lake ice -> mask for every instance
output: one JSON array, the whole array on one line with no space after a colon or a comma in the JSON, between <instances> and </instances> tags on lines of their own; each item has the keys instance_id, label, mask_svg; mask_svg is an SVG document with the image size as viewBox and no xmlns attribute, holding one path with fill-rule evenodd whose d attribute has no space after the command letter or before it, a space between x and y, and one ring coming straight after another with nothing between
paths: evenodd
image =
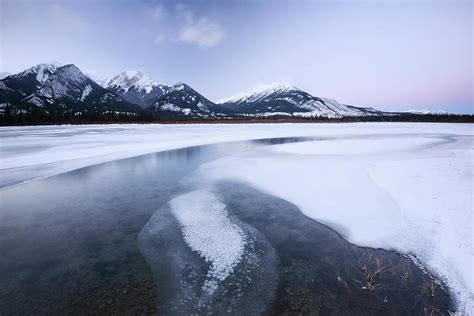
<instances>
[{"instance_id":1,"label":"lake ice","mask_svg":"<svg viewBox=\"0 0 474 316\"><path fill-rule=\"evenodd\" d=\"M393 249L405 254L412 254L428 269L445 281L455 295L461 310L472 311L474 303L473 196L473 126L469 124L362 123L358 124L288 124L212 125L137 125L85 126L6 127L0 128L1 154L0 167L2 188L99 163L159 151L217 142L274 137L316 137L315 141L278 145L249 151L207 163L197 171L200 181L207 183L229 179L243 182L295 204L308 216L329 226L357 245Z\"/></svg>"}]
</instances>

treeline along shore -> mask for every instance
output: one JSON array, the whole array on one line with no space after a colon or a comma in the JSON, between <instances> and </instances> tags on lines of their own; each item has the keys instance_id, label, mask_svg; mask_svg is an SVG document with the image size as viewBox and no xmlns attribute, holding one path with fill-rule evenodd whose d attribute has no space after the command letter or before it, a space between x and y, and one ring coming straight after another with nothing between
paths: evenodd
<instances>
[{"instance_id":1,"label":"treeline along shore","mask_svg":"<svg viewBox=\"0 0 474 316\"><path fill-rule=\"evenodd\" d=\"M43 125L66 124L103 124L152 123L168 124L179 123L224 123L228 124L249 123L338 123L361 122L424 122L455 123L474 123L474 115L464 114L418 114L404 113L389 115L330 117L305 117L279 116L257 117L227 117L211 118L161 117L145 111L136 113L98 112L91 111L76 115L69 112L55 112L49 113L37 111L38 112L10 112L7 107L3 113L0 113L0 125L5 126L20 125Z\"/></svg>"}]
</instances>

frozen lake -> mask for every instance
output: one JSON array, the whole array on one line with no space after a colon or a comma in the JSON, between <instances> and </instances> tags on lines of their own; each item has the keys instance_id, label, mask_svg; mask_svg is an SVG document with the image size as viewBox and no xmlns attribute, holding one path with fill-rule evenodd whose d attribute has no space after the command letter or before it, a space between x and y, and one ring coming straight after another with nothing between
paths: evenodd
<instances>
[{"instance_id":1,"label":"frozen lake","mask_svg":"<svg viewBox=\"0 0 474 316\"><path fill-rule=\"evenodd\" d=\"M290 313L314 311L339 313L360 312L415 314L425 311L470 310L473 301L472 194L472 126L459 124L272 124L268 125L138 126L19 127L0 129L1 144L0 239L1 267L0 312L6 315L21 312L43 314L74 312L142 312L189 313L193 311L224 313ZM443 289L445 285L453 297L452 301Z\"/></svg>"}]
</instances>

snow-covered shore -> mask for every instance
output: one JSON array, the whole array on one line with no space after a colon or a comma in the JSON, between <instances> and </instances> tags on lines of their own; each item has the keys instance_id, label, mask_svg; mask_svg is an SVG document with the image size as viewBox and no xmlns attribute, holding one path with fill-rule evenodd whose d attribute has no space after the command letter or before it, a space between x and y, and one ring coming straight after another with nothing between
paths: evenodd
<instances>
[{"instance_id":1,"label":"snow-covered shore","mask_svg":"<svg viewBox=\"0 0 474 316\"><path fill-rule=\"evenodd\" d=\"M332 227L350 241L362 246L380 247L414 255L429 269L445 280L455 294L461 308L470 313L474 305L473 194L473 148L474 124L372 123L354 123L350 124L257 124L227 125L223 124L201 125L125 125L0 127L0 186L5 187L98 163L159 151L219 142L276 137L307 136L322 137L322 141L278 145L228 157L206 164L198 171L200 178L211 181L227 179L244 181L260 189L294 203L307 215Z\"/></svg>"}]
</instances>

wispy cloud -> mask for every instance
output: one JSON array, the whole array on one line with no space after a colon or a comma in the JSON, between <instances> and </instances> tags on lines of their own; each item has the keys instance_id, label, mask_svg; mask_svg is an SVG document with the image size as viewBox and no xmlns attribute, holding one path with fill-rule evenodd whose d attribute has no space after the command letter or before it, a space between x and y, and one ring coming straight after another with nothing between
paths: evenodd
<instances>
[{"instance_id":1,"label":"wispy cloud","mask_svg":"<svg viewBox=\"0 0 474 316\"><path fill-rule=\"evenodd\" d=\"M149 16L150 16L155 20L159 20L167 14L167 11L163 4L155 4L154 6L150 8L147 12Z\"/></svg>"},{"instance_id":2,"label":"wispy cloud","mask_svg":"<svg viewBox=\"0 0 474 316\"><path fill-rule=\"evenodd\" d=\"M220 42L225 38L225 33L222 27L216 22L211 21L206 17L202 17L196 20L192 18L182 30L178 40L184 42L192 44L196 44L202 47L211 47L216 45Z\"/></svg>"},{"instance_id":3,"label":"wispy cloud","mask_svg":"<svg viewBox=\"0 0 474 316\"><path fill-rule=\"evenodd\" d=\"M154 30L154 35L149 38L156 44L160 44L166 41L178 42L182 42L205 48L213 47L222 41L226 35L223 27L218 22L207 16L198 14L194 8L188 4L180 3L170 6L155 2L152 6L147 6L145 14L152 19L151 26Z\"/></svg>"}]
</instances>

